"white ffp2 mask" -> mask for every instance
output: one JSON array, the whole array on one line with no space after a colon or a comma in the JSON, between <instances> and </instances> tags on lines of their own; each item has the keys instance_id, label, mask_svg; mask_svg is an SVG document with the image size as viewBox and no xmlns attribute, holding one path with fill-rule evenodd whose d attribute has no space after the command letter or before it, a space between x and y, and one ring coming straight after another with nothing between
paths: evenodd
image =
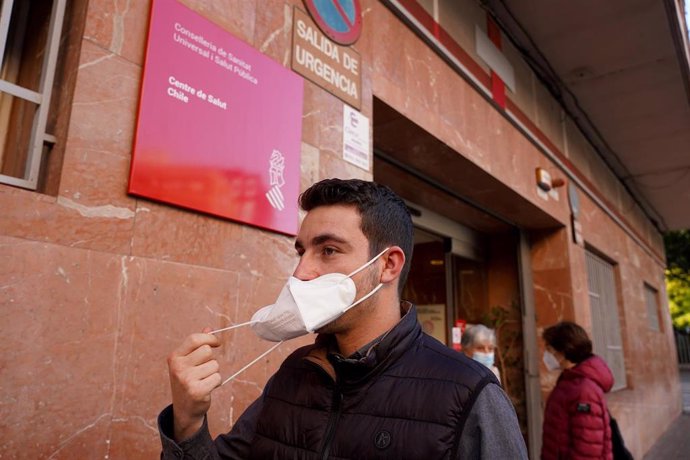
<instances>
[{"instance_id":1,"label":"white ffp2 mask","mask_svg":"<svg viewBox=\"0 0 690 460\"><path fill-rule=\"evenodd\" d=\"M221 386L232 380L279 346L283 341L312 332L336 319L348 310L362 302L379 290L383 284L379 283L372 291L355 302L356 287L351 277L368 267L390 248L386 248L364 265L348 275L336 273L326 274L309 281L303 281L291 276L283 288L275 303L259 309L248 322L229 326L209 332L210 335L250 325L258 336L267 340L277 342L276 344L222 382Z\"/></svg>"},{"instance_id":2,"label":"white ffp2 mask","mask_svg":"<svg viewBox=\"0 0 690 460\"><path fill-rule=\"evenodd\" d=\"M303 281L294 277L290 277L278 297L275 303L262 308L255 313L250 322L255 333L265 340L278 342L301 336L314 331L335 320L347 311L365 300L379 290L383 284L379 283L373 290L355 302L356 292L356 286L351 277L363 270L374 262L390 248L386 248L365 264L348 275L337 273L329 273L307 281Z\"/></svg>"},{"instance_id":3,"label":"white ffp2 mask","mask_svg":"<svg viewBox=\"0 0 690 460\"><path fill-rule=\"evenodd\" d=\"M543 356L543 361L545 365L549 371L554 371L560 369L560 364L556 357L549 351L545 349Z\"/></svg>"}]
</instances>

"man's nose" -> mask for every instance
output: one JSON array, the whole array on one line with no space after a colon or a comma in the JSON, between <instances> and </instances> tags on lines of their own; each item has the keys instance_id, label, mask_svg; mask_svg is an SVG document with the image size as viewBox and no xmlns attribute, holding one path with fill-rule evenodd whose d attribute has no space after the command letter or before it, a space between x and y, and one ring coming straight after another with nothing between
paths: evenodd
<instances>
[{"instance_id":1,"label":"man's nose","mask_svg":"<svg viewBox=\"0 0 690 460\"><path fill-rule=\"evenodd\" d=\"M310 261L308 256L305 253L300 259L298 264L293 273L294 277L303 281L308 281L313 279L319 276L319 275L314 263Z\"/></svg>"}]
</instances>

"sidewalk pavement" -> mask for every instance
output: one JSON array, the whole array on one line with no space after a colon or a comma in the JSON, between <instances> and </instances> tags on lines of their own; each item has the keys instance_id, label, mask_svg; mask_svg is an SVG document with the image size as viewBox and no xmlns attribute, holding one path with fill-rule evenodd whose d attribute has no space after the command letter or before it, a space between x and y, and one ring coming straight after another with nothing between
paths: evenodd
<instances>
[{"instance_id":1,"label":"sidewalk pavement","mask_svg":"<svg viewBox=\"0 0 690 460\"><path fill-rule=\"evenodd\" d=\"M681 366L680 371L680 375L682 391L683 401L683 412L690 415L690 365L686 364Z\"/></svg>"},{"instance_id":2,"label":"sidewalk pavement","mask_svg":"<svg viewBox=\"0 0 690 460\"><path fill-rule=\"evenodd\" d=\"M665 460L686 459L690 458L690 367L681 368L680 374L683 399L683 412L662 436L658 440L648 453L644 456L644 460Z\"/></svg>"}]
</instances>

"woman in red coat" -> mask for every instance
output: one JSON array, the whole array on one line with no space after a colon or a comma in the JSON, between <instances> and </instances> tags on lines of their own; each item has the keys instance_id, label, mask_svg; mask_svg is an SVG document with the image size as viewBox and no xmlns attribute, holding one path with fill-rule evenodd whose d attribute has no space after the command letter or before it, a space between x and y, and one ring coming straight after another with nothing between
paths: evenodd
<instances>
[{"instance_id":1,"label":"woman in red coat","mask_svg":"<svg viewBox=\"0 0 690 460\"><path fill-rule=\"evenodd\" d=\"M613 375L602 358L592 354L592 344L585 330L577 324L570 322L561 322L544 330L543 337L546 343L544 362L550 371L562 370L555 387L547 400L544 417L543 432L543 441L541 457L544 460L573 459L612 459L611 429L609 423L609 414L604 394L613 387Z\"/></svg>"}]
</instances>

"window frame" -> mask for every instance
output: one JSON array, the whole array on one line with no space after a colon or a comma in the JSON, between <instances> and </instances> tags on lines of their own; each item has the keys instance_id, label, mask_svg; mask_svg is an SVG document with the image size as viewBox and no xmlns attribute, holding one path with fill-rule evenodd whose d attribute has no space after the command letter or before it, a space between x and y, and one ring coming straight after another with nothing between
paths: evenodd
<instances>
[{"instance_id":1,"label":"window frame","mask_svg":"<svg viewBox=\"0 0 690 460\"><path fill-rule=\"evenodd\" d=\"M601 356L610 367L615 379L612 391L624 390L630 388L625 356L625 348L623 339L622 312L619 287L620 281L616 275L616 263L606 259L590 249L585 249L585 256L588 293L592 325L592 340L595 353ZM608 334L613 326L615 336ZM616 363L620 363L620 368L616 368ZM604 282L611 283L604 286Z\"/></svg>"},{"instance_id":2,"label":"window frame","mask_svg":"<svg viewBox=\"0 0 690 460\"><path fill-rule=\"evenodd\" d=\"M0 91L10 95L37 105L29 140L26 163L23 177L19 178L0 173L0 183L34 190L38 188L40 168L43 161L45 145L53 145L57 142L55 136L46 132L55 75L66 8L66 0L54 0L52 8L47 38L38 91L31 90L0 78ZM4 60L10 26L10 22L15 0L4 0L0 12L0 59Z\"/></svg>"},{"instance_id":3,"label":"window frame","mask_svg":"<svg viewBox=\"0 0 690 460\"><path fill-rule=\"evenodd\" d=\"M643 289L645 300L647 315L648 319L647 323L650 330L654 332L662 332L660 308L659 290L655 288L649 283L643 281ZM654 318L655 324L653 324L652 317ZM653 303L649 302L653 300Z\"/></svg>"}]
</instances>

